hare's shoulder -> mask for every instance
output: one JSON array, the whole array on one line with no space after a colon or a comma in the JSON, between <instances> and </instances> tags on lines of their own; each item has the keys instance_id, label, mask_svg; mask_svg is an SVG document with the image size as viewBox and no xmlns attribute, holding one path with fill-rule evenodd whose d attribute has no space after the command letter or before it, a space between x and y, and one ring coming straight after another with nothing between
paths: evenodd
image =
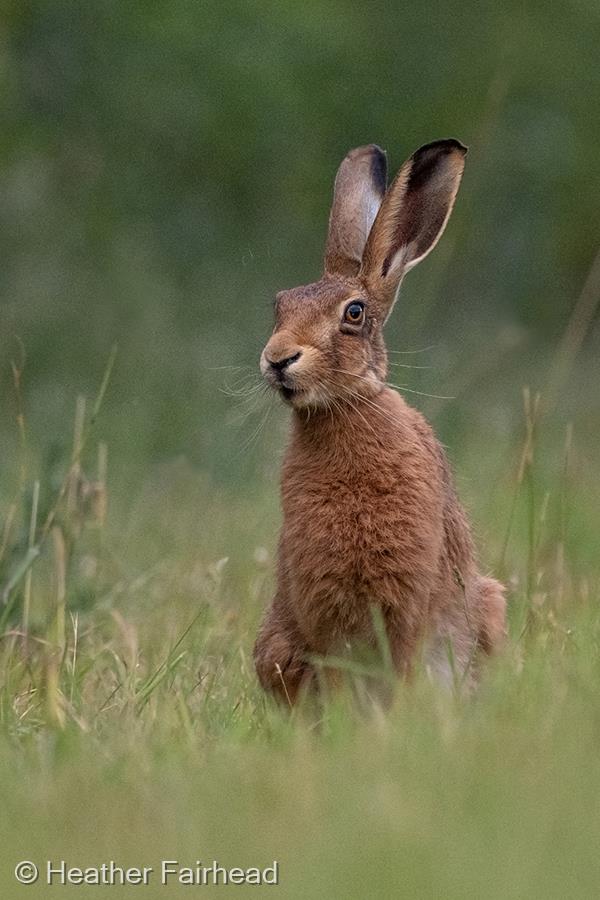
<instances>
[{"instance_id":1,"label":"hare's shoulder","mask_svg":"<svg viewBox=\"0 0 600 900\"><path fill-rule=\"evenodd\" d=\"M408 456L419 463L419 469L432 470L432 474L445 476L448 466L446 454L434 431L433 427L421 412L408 404L397 391L388 389L385 393L385 407L389 415L388 428L392 428L394 432L394 440L390 443L391 448L395 447L400 456Z\"/></svg>"}]
</instances>

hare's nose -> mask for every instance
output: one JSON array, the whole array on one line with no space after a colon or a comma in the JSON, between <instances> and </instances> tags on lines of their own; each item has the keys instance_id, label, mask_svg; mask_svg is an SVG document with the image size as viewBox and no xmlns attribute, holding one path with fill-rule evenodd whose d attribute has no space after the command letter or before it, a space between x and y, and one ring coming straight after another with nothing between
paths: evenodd
<instances>
[{"instance_id":1,"label":"hare's nose","mask_svg":"<svg viewBox=\"0 0 600 900\"><path fill-rule=\"evenodd\" d=\"M278 372L282 372L290 365L298 360L302 355L300 351L299 351L294 354L280 359L272 359L267 356L267 361L271 367L273 369Z\"/></svg>"}]
</instances>

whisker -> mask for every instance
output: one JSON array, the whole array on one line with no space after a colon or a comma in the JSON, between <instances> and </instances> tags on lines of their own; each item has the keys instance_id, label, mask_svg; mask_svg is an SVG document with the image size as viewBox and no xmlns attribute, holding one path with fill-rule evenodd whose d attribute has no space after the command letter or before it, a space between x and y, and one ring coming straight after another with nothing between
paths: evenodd
<instances>
[{"instance_id":1,"label":"whisker","mask_svg":"<svg viewBox=\"0 0 600 900\"><path fill-rule=\"evenodd\" d=\"M394 384L389 382L385 382L386 385L401 391L429 398L443 400L455 400L456 396L442 395L438 395L425 392Z\"/></svg>"},{"instance_id":2,"label":"whisker","mask_svg":"<svg viewBox=\"0 0 600 900\"><path fill-rule=\"evenodd\" d=\"M349 391L346 391L347 401L353 410L358 414L365 424L372 432L377 439L379 437L377 432L373 425L368 420L359 409L356 404L352 402L352 399L358 400L364 398L359 398L359 396Z\"/></svg>"},{"instance_id":3,"label":"whisker","mask_svg":"<svg viewBox=\"0 0 600 900\"><path fill-rule=\"evenodd\" d=\"M369 398L363 397L359 397L362 401L385 417L385 418L394 422L403 429L405 429L407 423L402 422L399 418L390 414L388 409L386 410L378 404Z\"/></svg>"},{"instance_id":4,"label":"whisker","mask_svg":"<svg viewBox=\"0 0 600 900\"><path fill-rule=\"evenodd\" d=\"M415 350L387 350L388 353L403 355L409 355L418 354L431 351L436 349L436 345L430 345L430 346L423 348Z\"/></svg>"},{"instance_id":5,"label":"whisker","mask_svg":"<svg viewBox=\"0 0 600 900\"><path fill-rule=\"evenodd\" d=\"M217 390L222 393L228 396L246 398L250 397L261 391L267 385L259 384L245 388L239 387L241 388L222 387Z\"/></svg>"},{"instance_id":6,"label":"whisker","mask_svg":"<svg viewBox=\"0 0 600 900\"><path fill-rule=\"evenodd\" d=\"M342 403L334 399L333 401L336 408L341 418L345 421L349 421L349 413L347 407ZM347 397L346 403L353 407L353 405ZM365 424L372 428L366 419L363 417Z\"/></svg>"},{"instance_id":7,"label":"whisker","mask_svg":"<svg viewBox=\"0 0 600 900\"><path fill-rule=\"evenodd\" d=\"M248 451L254 443L256 443L260 434L264 428L274 405L270 402L264 414L257 427L244 442L236 454L236 457Z\"/></svg>"},{"instance_id":8,"label":"whisker","mask_svg":"<svg viewBox=\"0 0 600 900\"><path fill-rule=\"evenodd\" d=\"M404 363L396 362L388 360L388 364L391 366L405 368L409 369L424 370L429 370L435 367L432 366L414 365Z\"/></svg>"},{"instance_id":9,"label":"whisker","mask_svg":"<svg viewBox=\"0 0 600 900\"><path fill-rule=\"evenodd\" d=\"M256 414L260 414L264 406L258 402L255 402L252 406L245 410L237 409L229 419L229 424L241 427L247 420L253 418ZM256 398L260 400L264 398Z\"/></svg>"},{"instance_id":10,"label":"whisker","mask_svg":"<svg viewBox=\"0 0 600 900\"><path fill-rule=\"evenodd\" d=\"M215 371L224 370L228 369L241 371L245 369L249 370L253 368L252 366L246 365L237 366L233 365L222 365L220 366L203 366L203 368L208 371Z\"/></svg>"},{"instance_id":11,"label":"whisker","mask_svg":"<svg viewBox=\"0 0 600 900\"><path fill-rule=\"evenodd\" d=\"M267 398L270 391L268 384L264 383L259 385L257 390L246 393L230 393L237 401L234 406L234 414L230 418L230 422L237 424L243 423L247 419L261 409L262 404Z\"/></svg>"},{"instance_id":12,"label":"whisker","mask_svg":"<svg viewBox=\"0 0 600 900\"><path fill-rule=\"evenodd\" d=\"M368 402L366 398L353 392L344 385L333 381L334 386L343 389L346 401L350 406L360 417L368 428L372 431L376 438L379 438L377 431L360 410L352 401L353 400Z\"/></svg>"},{"instance_id":13,"label":"whisker","mask_svg":"<svg viewBox=\"0 0 600 900\"><path fill-rule=\"evenodd\" d=\"M352 392L344 385L338 384L337 386L344 390L357 401L362 402L369 406L381 414L389 420L395 422L400 428L405 429L406 423L390 413L390 411L385 409L377 404L370 398L363 395ZM347 374L355 374L353 373L345 373L344 370L336 369L335 371ZM354 376L357 377L364 377L362 376Z\"/></svg>"},{"instance_id":14,"label":"whisker","mask_svg":"<svg viewBox=\"0 0 600 900\"><path fill-rule=\"evenodd\" d=\"M390 387L402 391L434 399L447 400L456 400L455 396L437 395L420 391L415 389L409 388L403 385L398 385L387 381L385 382L380 382ZM336 369L337 372L372 383L372 379L366 377L346 370Z\"/></svg>"},{"instance_id":15,"label":"whisker","mask_svg":"<svg viewBox=\"0 0 600 900\"><path fill-rule=\"evenodd\" d=\"M223 386L219 388L220 392L232 397L244 397L251 396L267 386L262 375L256 372L251 372L236 378L229 383L226 382Z\"/></svg>"}]
</instances>

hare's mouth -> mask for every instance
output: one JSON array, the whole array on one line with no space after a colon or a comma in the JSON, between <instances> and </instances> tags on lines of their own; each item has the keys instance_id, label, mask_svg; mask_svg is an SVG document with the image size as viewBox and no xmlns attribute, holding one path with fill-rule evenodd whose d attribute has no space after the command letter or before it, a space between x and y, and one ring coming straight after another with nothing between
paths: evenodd
<instances>
[{"instance_id":1,"label":"hare's mouth","mask_svg":"<svg viewBox=\"0 0 600 900\"><path fill-rule=\"evenodd\" d=\"M283 398L287 401L291 401L293 397L297 396L301 392L293 387L289 387L284 384L280 384L279 390Z\"/></svg>"}]
</instances>

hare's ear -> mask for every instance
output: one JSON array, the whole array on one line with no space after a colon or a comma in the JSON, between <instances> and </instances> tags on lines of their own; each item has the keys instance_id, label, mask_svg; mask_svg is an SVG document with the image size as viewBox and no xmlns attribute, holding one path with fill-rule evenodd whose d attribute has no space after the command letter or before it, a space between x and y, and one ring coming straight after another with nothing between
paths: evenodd
<instances>
[{"instance_id":1,"label":"hare's ear","mask_svg":"<svg viewBox=\"0 0 600 900\"><path fill-rule=\"evenodd\" d=\"M377 145L369 145L351 150L341 164L336 175L332 207L330 215L324 266L326 274L356 275L359 270L368 236L384 196L387 182L387 168L385 153Z\"/></svg>"},{"instance_id":2,"label":"hare's ear","mask_svg":"<svg viewBox=\"0 0 600 900\"><path fill-rule=\"evenodd\" d=\"M453 207L464 168L464 158L468 149L453 138L428 144L416 151L403 165L386 194L371 230L364 252L360 273L369 289L390 311L403 275L423 259L433 248L443 232Z\"/></svg>"}]
</instances>

